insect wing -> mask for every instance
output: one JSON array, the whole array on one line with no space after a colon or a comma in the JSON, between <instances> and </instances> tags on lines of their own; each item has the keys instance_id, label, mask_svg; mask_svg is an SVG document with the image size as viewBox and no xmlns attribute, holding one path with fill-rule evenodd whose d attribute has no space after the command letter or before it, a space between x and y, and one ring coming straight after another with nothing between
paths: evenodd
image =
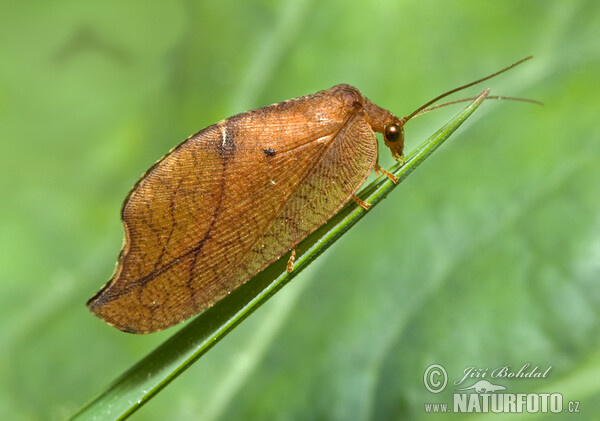
<instances>
[{"instance_id":1,"label":"insect wing","mask_svg":"<svg viewBox=\"0 0 600 421\"><path fill-rule=\"evenodd\" d=\"M364 181L373 167L376 157L376 139L362 112L352 108L333 110L324 92L237 115L203 130L178 146L148 171L136 185L124 203L122 215L125 232L125 242L113 277L87 304L94 313L119 329L137 333L145 333L163 329L184 320L210 306L288 250L327 219L348 200Z\"/></svg>"}]
</instances>

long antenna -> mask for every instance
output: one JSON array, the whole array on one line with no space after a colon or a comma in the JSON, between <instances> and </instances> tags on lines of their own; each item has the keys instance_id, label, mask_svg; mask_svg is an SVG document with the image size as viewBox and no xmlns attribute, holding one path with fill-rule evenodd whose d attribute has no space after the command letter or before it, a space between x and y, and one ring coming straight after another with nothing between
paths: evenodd
<instances>
[{"instance_id":1,"label":"long antenna","mask_svg":"<svg viewBox=\"0 0 600 421\"><path fill-rule=\"evenodd\" d=\"M471 97L467 98L464 98L447 102L422 109L410 117L413 118L434 110L447 106L462 102L470 101L474 101L478 97ZM544 105L544 103L540 101L532 99L526 98L515 97L503 96L488 96L484 99L487 100L493 99L500 100L507 100L524 102L531 103L538 105Z\"/></svg>"},{"instance_id":2,"label":"long antenna","mask_svg":"<svg viewBox=\"0 0 600 421\"><path fill-rule=\"evenodd\" d=\"M432 100L423 105L406 117L403 117L401 120L402 126L409 120L431 105L443 98L454 93L472 86L487 80L507 71L520 64L534 57L533 56L529 56L516 62L505 68L490 75L446 92L436 97Z\"/></svg>"}]
</instances>

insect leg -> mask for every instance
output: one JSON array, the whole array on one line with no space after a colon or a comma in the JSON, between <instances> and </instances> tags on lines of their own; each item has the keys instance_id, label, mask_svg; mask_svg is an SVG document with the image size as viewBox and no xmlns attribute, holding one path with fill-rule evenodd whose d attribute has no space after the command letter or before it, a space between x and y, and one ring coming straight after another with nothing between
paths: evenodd
<instances>
[{"instance_id":1,"label":"insect leg","mask_svg":"<svg viewBox=\"0 0 600 421\"><path fill-rule=\"evenodd\" d=\"M292 272L295 259L296 255L296 248L292 248L290 257L287 264L287 269L286 267L287 272Z\"/></svg>"},{"instance_id":2,"label":"insect leg","mask_svg":"<svg viewBox=\"0 0 600 421\"><path fill-rule=\"evenodd\" d=\"M379 176L378 172L380 172L384 174L387 177L394 183L397 183L398 181L398 177L397 177L380 166L378 165L380 164L376 163L374 169L375 173Z\"/></svg>"},{"instance_id":3,"label":"insect leg","mask_svg":"<svg viewBox=\"0 0 600 421\"><path fill-rule=\"evenodd\" d=\"M352 195L352 199L360 206L366 210L369 210L371 206L370 204L362 200L355 195Z\"/></svg>"}]
</instances>

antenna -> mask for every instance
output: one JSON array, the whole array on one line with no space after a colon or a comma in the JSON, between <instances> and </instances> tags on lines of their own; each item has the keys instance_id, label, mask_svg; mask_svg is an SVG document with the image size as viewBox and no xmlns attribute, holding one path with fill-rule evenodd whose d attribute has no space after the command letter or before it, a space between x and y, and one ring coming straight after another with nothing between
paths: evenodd
<instances>
[{"instance_id":1,"label":"antenna","mask_svg":"<svg viewBox=\"0 0 600 421\"><path fill-rule=\"evenodd\" d=\"M533 56L529 56L518 61L503 69L483 78L477 80L453 89L442 94L436 97L432 100L423 105L406 117L403 117L400 121L403 126L407 121L416 116L433 109L459 102L468 100L470 99L465 99L454 101L430 108L429 110L428 107L443 98L454 93L472 86L492 78L511 69L520 64L534 57ZM529 102L533 102L537 103L537 101L518 98L504 97L493 97L496 99L511 99Z\"/></svg>"}]
</instances>

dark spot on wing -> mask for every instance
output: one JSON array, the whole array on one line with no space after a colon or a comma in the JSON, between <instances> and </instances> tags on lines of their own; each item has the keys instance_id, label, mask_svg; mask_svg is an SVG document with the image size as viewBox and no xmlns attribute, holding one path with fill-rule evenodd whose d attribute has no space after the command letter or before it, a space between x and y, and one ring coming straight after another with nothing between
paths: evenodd
<instances>
[{"instance_id":1,"label":"dark spot on wing","mask_svg":"<svg viewBox=\"0 0 600 421\"><path fill-rule=\"evenodd\" d=\"M263 149L264 154L268 157L275 155L276 151L274 149L270 148L265 148L267 149Z\"/></svg>"}]
</instances>

